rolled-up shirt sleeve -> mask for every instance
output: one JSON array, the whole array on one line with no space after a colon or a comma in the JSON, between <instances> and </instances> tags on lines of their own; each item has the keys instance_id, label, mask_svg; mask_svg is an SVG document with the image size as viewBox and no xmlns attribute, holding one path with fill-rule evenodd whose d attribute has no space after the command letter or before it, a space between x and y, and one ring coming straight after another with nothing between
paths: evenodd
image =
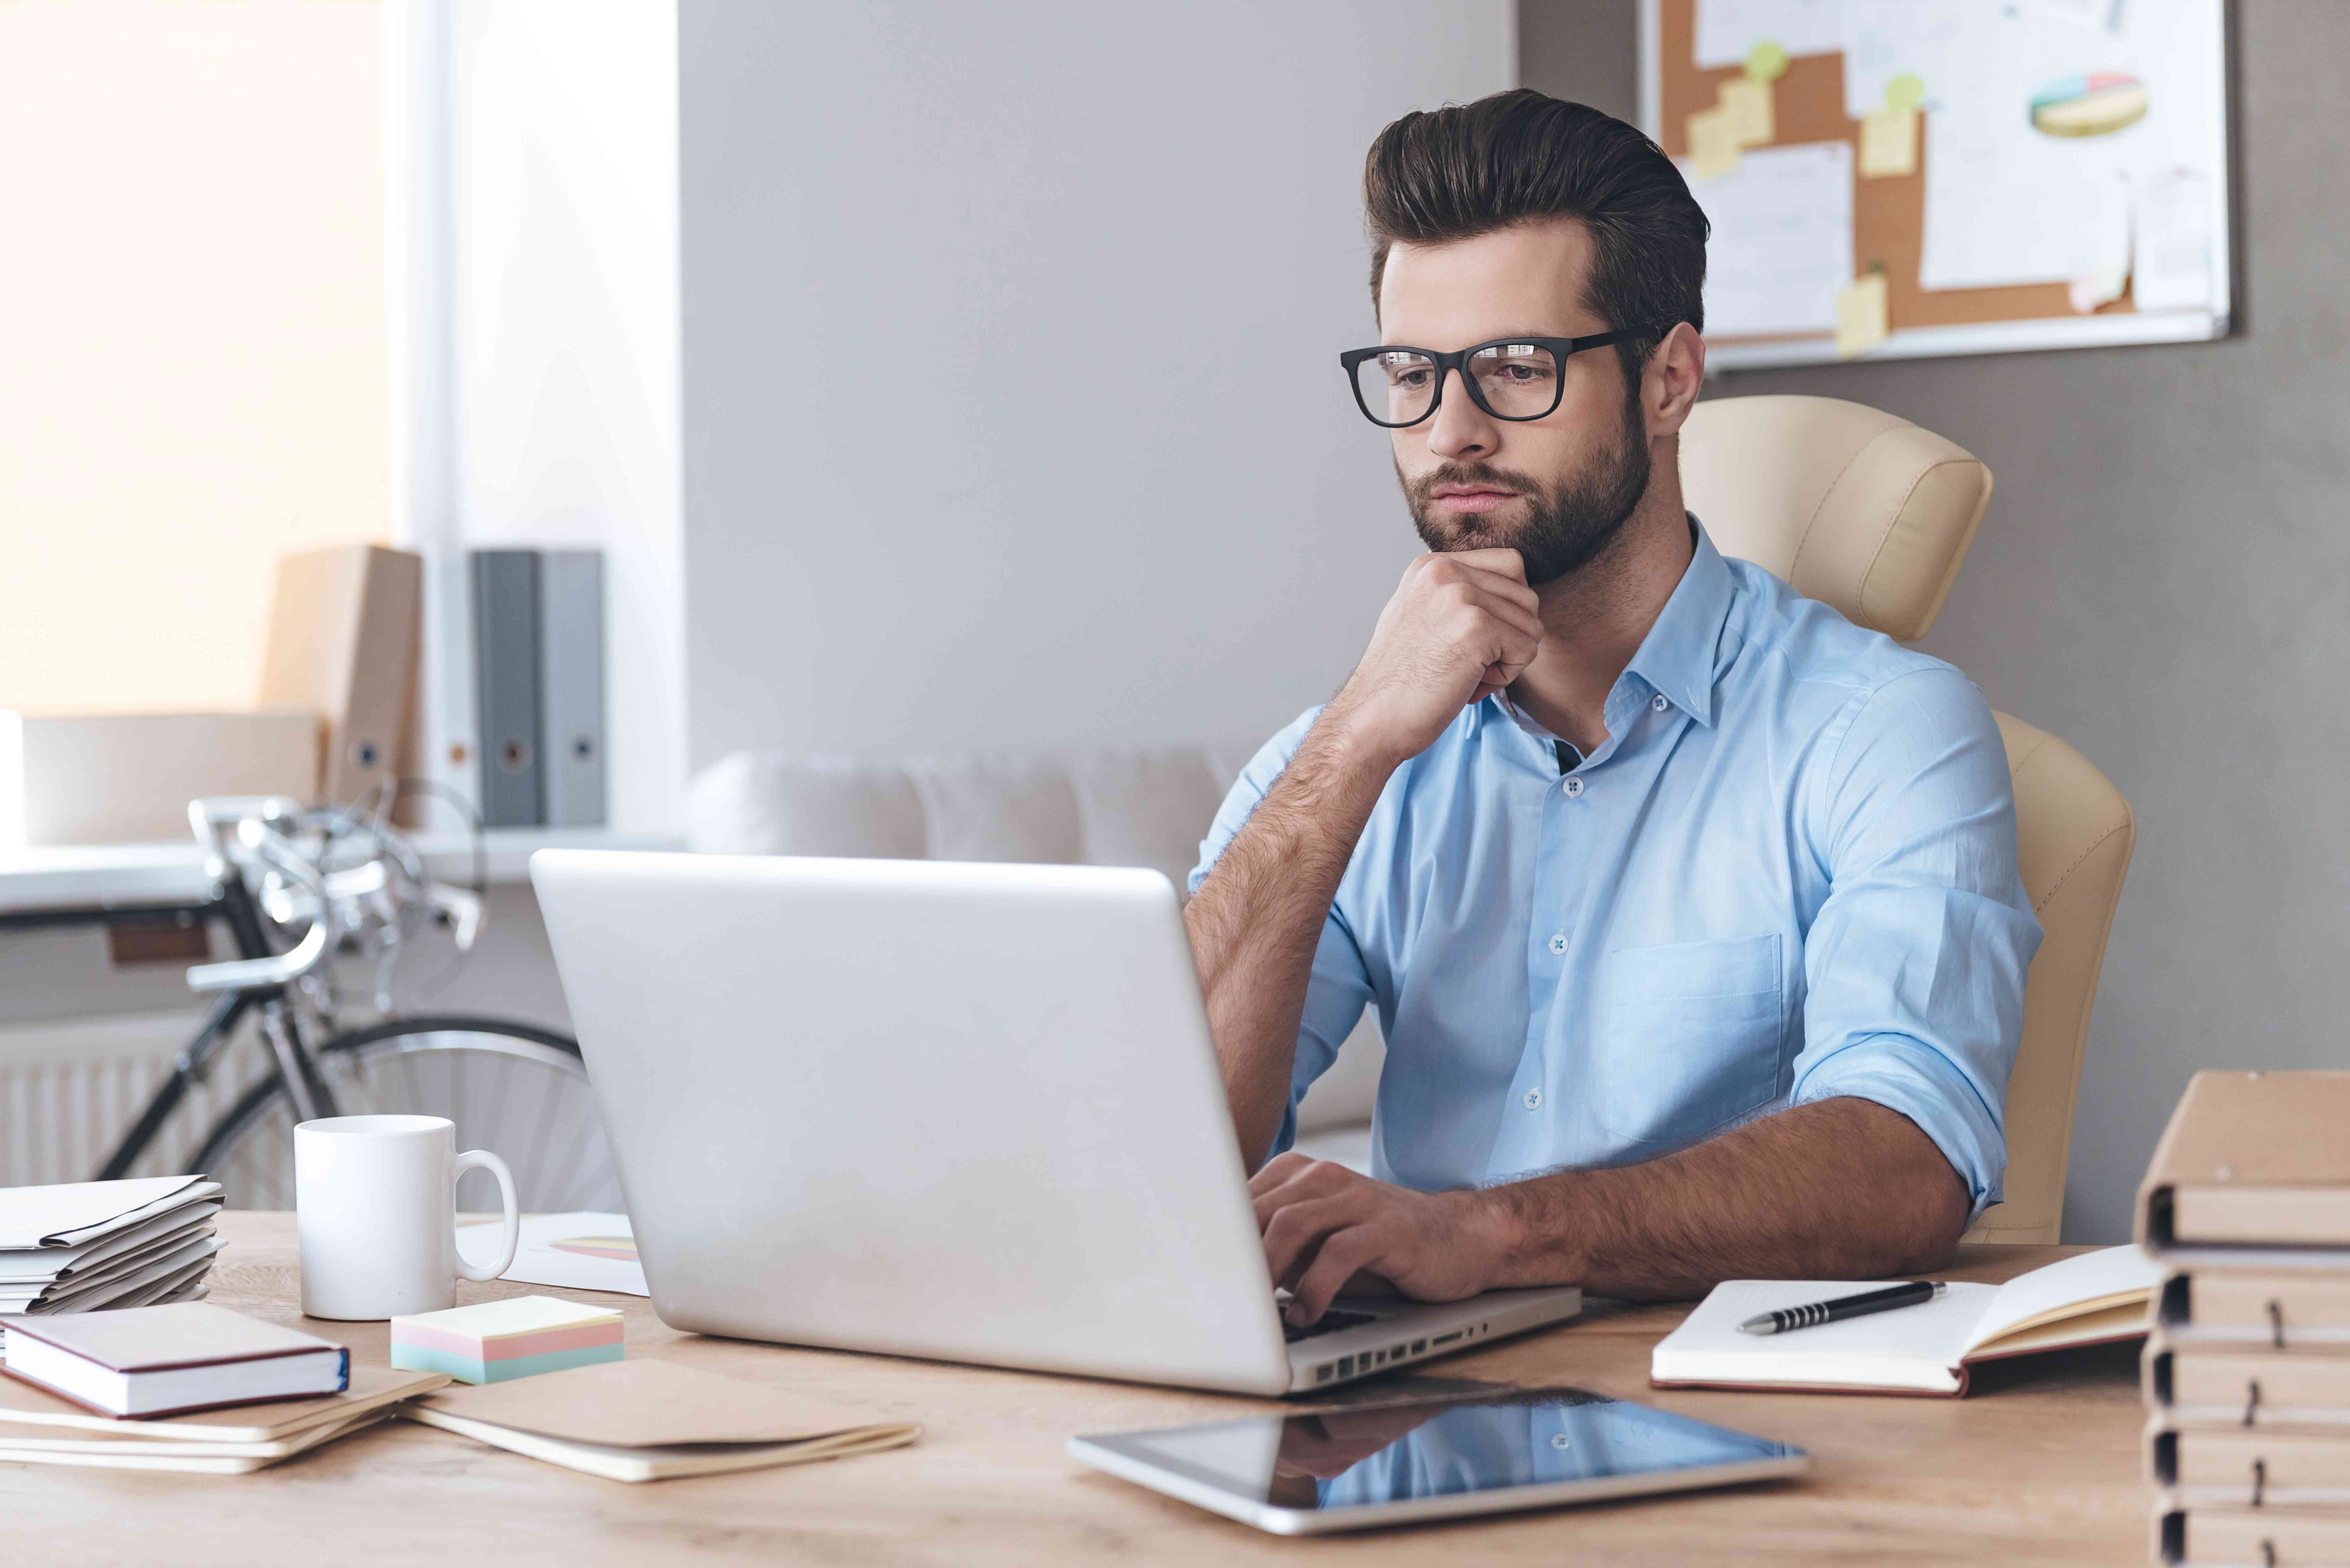
<instances>
[{"instance_id":1,"label":"rolled-up shirt sleeve","mask_svg":"<svg viewBox=\"0 0 2350 1568\"><path fill-rule=\"evenodd\" d=\"M1294 1058L1288 1106L1267 1158L1291 1148L1296 1135L1296 1107L1312 1084L1326 1072L1360 1018L1372 992L1367 971L1356 940L1335 904L1327 913L1315 955ZM1190 892L1196 894L1225 851L1290 763L1321 710L1310 710L1267 742L1243 770L1224 799L1201 846L1200 860L1187 879Z\"/></svg>"},{"instance_id":2,"label":"rolled-up shirt sleeve","mask_svg":"<svg viewBox=\"0 0 2350 1568\"><path fill-rule=\"evenodd\" d=\"M1791 1096L1796 1104L1849 1096L1881 1103L1908 1117L1935 1142L1968 1187L1974 1214L2000 1199L2005 1159L2003 1098L2021 1036L2026 972L2043 933L2020 881L2012 787L1997 724L1981 693L1954 669L1913 670L1856 698L1811 799L1812 841L1827 864L1831 889L1805 938L1804 1047L1795 1060Z\"/></svg>"}]
</instances>

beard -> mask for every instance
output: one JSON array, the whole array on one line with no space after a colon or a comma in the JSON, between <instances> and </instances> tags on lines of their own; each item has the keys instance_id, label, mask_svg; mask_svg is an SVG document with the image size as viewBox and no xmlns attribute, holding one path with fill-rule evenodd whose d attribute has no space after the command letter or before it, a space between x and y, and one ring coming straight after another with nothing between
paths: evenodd
<instances>
[{"instance_id":1,"label":"beard","mask_svg":"<svg viewBox=\"0 0 2350 1568\"><path fill-rule=\"evenodd\" d=\"M1398 473L1417 532L1430 551L1446 552L1494 547L1516 548L1523 557L1528 586L1540 587L1580 569L1600 555L1616 537L1645 493L1652 468L1637 390L1626 399L1616 441L1576 472L1547 486L1527 476L1482 462L1448 462L1413 480ZM1472 485L1513 492L1527 498L1528 514L1515 524L1494 521L1491 514L1460 515L1437 512L1432 493L1440 486Z\"/></svg>"}]
</instances>

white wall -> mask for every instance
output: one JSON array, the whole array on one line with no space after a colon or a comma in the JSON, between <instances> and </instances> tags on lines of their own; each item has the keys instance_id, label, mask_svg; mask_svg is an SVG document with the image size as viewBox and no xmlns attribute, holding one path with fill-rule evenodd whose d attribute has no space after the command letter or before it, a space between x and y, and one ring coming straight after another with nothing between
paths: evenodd
<instances>
[{"instance_id":1,"label":"white wall","mask_svg":"<svg viewBox=\"0 0 2350 1568\"><path fill-rule=\"evenodd\" d=\"M434 774L472 797L479 794L473 763L452 764L448 743L474 740L464 551L478 546L600 546L607 556L608 747L613 825L639 832L672 827L684 780L684 642L679 474L676 24L673 5L636 0L405 0L391 13L400 39L387 54L419 79L396 95L420 119L415 136L392 139L415 161L401 168L394 199L412 279L401 338L408 475L402 534L432 556L428 641Z\"/></svg>"},{"instance_id":2,"label":"white wall","mask_svg":"<svg viewBox=\"0 0 2350 1568\"><path fill-rule=\"evenodd\" d=\"M1264 735L1343 679L1414 544L1382 436L1356 412L1335 362L1339 349L1373 340L1357 187L1368 140L1405 109L1479 97L1513 80L1513 9L1503 0L1208 0L1166 7L1045 0L814 6L683 0L680 9L687 605L693 764L745 746L880 751Z\"/></svg>"}]
</instances>

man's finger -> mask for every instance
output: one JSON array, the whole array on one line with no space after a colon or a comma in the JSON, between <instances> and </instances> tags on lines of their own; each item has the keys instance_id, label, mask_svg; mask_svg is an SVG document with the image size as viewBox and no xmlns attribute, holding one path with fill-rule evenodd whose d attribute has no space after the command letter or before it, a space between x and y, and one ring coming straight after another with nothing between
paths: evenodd
<instances>
[{"instance_id":1,"label":"man's finger","mask_svg":"<svg viewBox=\"0 0 2350 1568\"><path fill-rule=\"evenodd\" d=\"M1292 1287L1291 1322L1303 1325L1316 1322L1350 1276L1382 1261L1385 1241L1375 1225L1359 1224L1326 1236L1312 1263Z\"/></svg>"},{"instance_id":2,"label":"man's finger","mask_svg":"<svg viewBox=\"0 0 2350 1568\"><path fill-rule=\"evenodd\" d=\"M1316 1163L1310 1158L1291 1149L1277 1155L1268 1161L1251 1177L1248 1184L1251 1194L1254 1196L1272 1190L1291 1179L1302 1169Z\"/></svg>"},{"instance_id":3,"label":"man's finger","mask_svg":"<svg viewBox=\"0 0 2350 1568\"><path fill-rule=\"evenodd\" d=\"M1359 1179L1345 1168L1302 1158L1280 1180L1266 1183L1261 1189L1252 1182L1253 1205L1261 1231L1275 1211L1286 1204L1335 1194Z\"/></svg>"},{"instance_id":4,"label":"man's finger","mask_svg":"<svg viewBox=\"0 0 2350 1568\"><path fill-rule=\"evenodd\" d=\"M1513 547L1495 546L1444 553L1446 558L1460 561L1483 570L1513 579L1521 585L1525 583L1525 568L1523 555Z\"/></svg>"},{"instance_id":5,"label":"man's finger","mask_svg":"<svg viewBox=\"0 0 2350 1568\"><path fill-rule=\"evenodd\" d=\"M1286 1282L1308 1259L1315 1246L1330 1233L1358 1223L1376 1210L1355 1195L1341 1195L1292 1203L1283 1208L1263 1225L1262 1239L1269 1273L1276 1283Z\"/></svg>"}]
</instances>

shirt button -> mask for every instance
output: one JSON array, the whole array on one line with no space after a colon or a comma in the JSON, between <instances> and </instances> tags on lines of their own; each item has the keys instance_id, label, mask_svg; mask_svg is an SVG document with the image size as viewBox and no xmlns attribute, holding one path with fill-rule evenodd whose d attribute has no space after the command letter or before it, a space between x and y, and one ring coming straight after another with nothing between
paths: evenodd
<instances>
[{"instance_id":1,"label":"shirt button","mask_svg":"<svg viewBox=\"0 0 2350 1568\"><path fill-rule=\"evenodd\" d=\"M1669 700L1663 694L1658 694L1652 700L1652 706L1655 711L1661 712L1666 711L1669 705Z\"/></svg>"},{"instance_id":2,"label":"shirt button","mask_svg":"<svg viewBox=\"0 0 2350 1568\"><path fill-rule=\"evenodd\" d=\"M1548 949L1555 955L1563 955L1567 951L1568 940L1565 933L1554 933L1548 940Z\"/></svg>"},{"instance_id":3,"label":"shirt button","mask_svg":"<svg viewBox=\"0 0 2350 1568\"><path fill-rule=\"evenodd\" d=\"M1578 777L1570 776L1562 782L1563 792L1570 798L1579 797L1584 791L1584 782Z\"/></svg>"},{"instance_id":4,"label":"shirt button","mask_svg":"<svg viewBox=\"0 0 2350 1568\"><path fill-rule=\"evenodd\" d=\"M1571 1439L1567 1433L1560 1432L1552 1435L1549 1440L1554 1449L1561 1450L1568 1449L1571 1446Z\"/></svg>"},{"instance_id":5,"label":"shirt button","mask_svg":"<svg viewBox=\"0 0 2350 1568\"><path fill-rule=\"evenodd\" d=\"M1533 1087L1526 1091L1523 1102L1527 1110L1536 1110L1542 1103L1543 1096L1540 1087Z\"/></svg>"}]
</instances>

